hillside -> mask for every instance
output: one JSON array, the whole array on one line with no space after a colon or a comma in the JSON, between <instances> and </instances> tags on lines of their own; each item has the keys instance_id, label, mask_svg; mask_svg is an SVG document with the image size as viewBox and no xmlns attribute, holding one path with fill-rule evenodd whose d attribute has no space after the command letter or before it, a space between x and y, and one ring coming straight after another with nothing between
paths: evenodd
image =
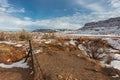
<instances>
[{"instance_id":1,"label":"hillside","mask_svg":"<svg viewBox=\"0 0 120 80\"><path fill-rule=\"evenodd\" d=\"M85 29L89 28L100 27L114 27L118 26L120 29L120 17L115 17L117 18L111 18L107 20L100 21L96 22L90 22L85 24L83 28L87 28Z\"/></svg>"},{"instance_id":2,"label":"hillside","mask_svg":"<svg viewBox=\"0 0 120 80\"><path fill-rule=\"evenodd\" d=\"M74 32L74 33L79 34L87 34L100 35L120 35L120 17L116 17L118 18L111 18L107 20L100 21L96 22L91 22L87 23L83 26L84 27L80 29Z\"/></svg>"}]
</instances>

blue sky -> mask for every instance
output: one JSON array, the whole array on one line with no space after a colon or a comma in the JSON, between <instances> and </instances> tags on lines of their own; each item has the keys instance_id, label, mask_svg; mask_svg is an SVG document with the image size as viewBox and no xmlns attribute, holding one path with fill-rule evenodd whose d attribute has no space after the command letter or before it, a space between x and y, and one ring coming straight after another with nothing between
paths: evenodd
<instances>
[{"instance_id":1,"label":"blue sky","mask_svg":"<svg viewBox=\"0 0 120 80\"><path fill-rule=\"evenodd\" d=\"M0 0L0 30L11 31L18 31L24 28L25 29L29 31L36 29L44 28L44 29L48 28L53 29L61 29L65 28L70 29L77 29L83 27L83 26L85 23L95 21L102 20L114 17L120 17L119 15L120 13L120 0L28 0Z\"/></svg>"}]
</instances>

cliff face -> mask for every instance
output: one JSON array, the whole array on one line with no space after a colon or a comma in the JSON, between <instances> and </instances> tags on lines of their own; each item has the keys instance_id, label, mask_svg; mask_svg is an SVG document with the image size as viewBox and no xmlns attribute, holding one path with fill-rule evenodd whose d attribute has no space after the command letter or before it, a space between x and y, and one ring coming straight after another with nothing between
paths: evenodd
<instances>
[{"instance_id":1,"label":"cliff face","mask_svg":"<svg viewBox=\"0 0 120 80\"><path fill-rule=\"evenodd\" d=\"M86 23L83 28L89 28L102 27L113 27L117 26L120 27L120 17L116 17L118 18L111 18L107 20L95 22Z\"/></svg>"}]
</instances>

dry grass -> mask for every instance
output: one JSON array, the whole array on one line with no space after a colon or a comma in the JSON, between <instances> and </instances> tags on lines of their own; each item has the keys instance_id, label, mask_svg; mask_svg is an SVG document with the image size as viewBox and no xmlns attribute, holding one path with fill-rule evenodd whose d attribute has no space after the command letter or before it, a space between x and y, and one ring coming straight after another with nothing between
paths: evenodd
<instances>
[{"instance_id":1,"label":"dry grass","mask_svg":"<svg viewBox=\"0 0 120 80\"><path fill-rule=\"evenodd\" d=\"M43 39L56 39L57 38L54 33L43 33L42 38Z\"/></svg>"},{"instance_id":2,"label":"dry grass","mask_svg":"<svg viewBox=\"0 0 120 80\"><path fill-rule=\"evenodd\" d=\"M5 31L0 32L0 41L6 41L10 40L15 41L22 41L31 40L33 36L32 37L32 33L28 32L27 31L23 29L24 30L22 30L19 32L3 32Z\"/></svg>"}]
</instances>

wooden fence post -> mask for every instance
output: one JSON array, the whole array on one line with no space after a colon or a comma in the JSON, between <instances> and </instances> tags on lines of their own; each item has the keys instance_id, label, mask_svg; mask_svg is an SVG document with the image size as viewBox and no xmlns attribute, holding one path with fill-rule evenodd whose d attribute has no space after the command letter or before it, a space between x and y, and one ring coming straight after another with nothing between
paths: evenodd
<instances>
[{"instance_id":1,"label":"wooden fence post","mask_svg":"<svg viewBox=\"0 0 120 80\"><path fill-rule=\"evenodd\" d=\"M33 53L32 44L30 40L29 41L29 50L27 55L26 56L25 63L30 56L31 58L32 66L34 74L34 80L43 80L43 72L39 64L38 60L35 56L34 54L33 56Z\"/></svg>"}]
</instances>

